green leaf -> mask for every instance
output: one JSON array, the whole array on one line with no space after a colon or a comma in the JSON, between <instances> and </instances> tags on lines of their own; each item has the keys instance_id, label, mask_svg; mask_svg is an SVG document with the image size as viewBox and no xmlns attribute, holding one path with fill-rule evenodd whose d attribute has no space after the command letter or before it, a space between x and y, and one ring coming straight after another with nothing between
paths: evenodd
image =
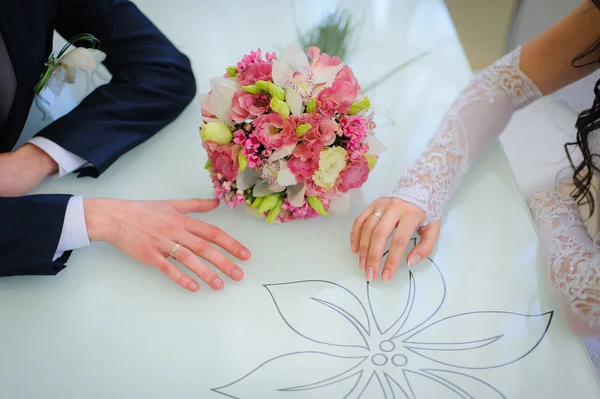
<instances>
[{"instance_id":1,"label":"green leaf","mask_svg":"<svg viewBox=\"0 0 600 399\"><path fill-rule=\"evenodd\" d=\"M243 86L242 89L243 90L248 93L251 94L257 94L263 91L256 85L249 85L247 86Z\"/></svg>"},{"instance_id":2,"label":"green leaf","mask_svg":"<svg viewBox=\"0 0 600 399\"><path fill-rule=\"evenodd\" d=\"M251 203L253 204L249 207L252 209L256 209L260 207L266 197L258 197Z\"/></svg>"},{"instance_id":3,"label":"green leaf","mask_svg":"<svg viewBox=\"0 0 600 399\"><path fill-rule=\"evenodd\" d=\"M295 130L296 135L299 137L301 137L308 131L312 128L312 125L308 123L306 124L302 124L297 126Z\"/></svg>"},{"instance_id":4,"label":"green leaf","mask_svg":"<svg viewBox=\"0 0 600 399\"><path fill-rule=\"evenodd\" d=\"M227 75L230 77L236 77L238 72L238 68L234 66L230 66L226 68Z\"/></svg>"},{"instance_id":5,"label":"green leaf","mask_svg":"<svg viewBox=\"0 0 600 399\"><path fill-rule=\"evenodd\" d=\"M280 194L271 194L271 195L264 197L264 199L260 205L258 209L258 215L261 215L268 211L275 208L281 196Z\"/></svg>"},{"instance_id":6,"label":"green leaf","mask_svg":"<svg viewBox=\"0 0 600 399\"><path fill-rule=\"evenodd\" d=\"M369 170L372 170L375 166L378 160L377 158L368 154L364 154L364 156L366 159L368 163Z\"/></svg>"},{"instance_id":7,"label":"green leaf","mask_svg":"<svg viewBox=\"0 0 600 399\"><path fill-rule=\"evenodd\" d=\"M355 115L366 109L368 109L371 105L370 101L368 97L366 97L360 101L354 102L351 106L348 115Z\"/></svg>"},{"instance_id":8,"label":"green leaf","mask_svg":"<svg viewBox=\"0 0 600 399\"><path fill-rule=\"evenodd\" d=\"M316 107L316 100L315 98L311 98L311 99L308 103L306 109L306 113L312 113Z\"/></svg>"},{"instance_id":9,"label":"green leaf","mask_svg":"<svg viewBox=\"0 0 600 399\"><path fill-rule=\"evenodd\" d=\"M212 165L212 161L209 159L208 159L205 164L204 169L208 170L209 169L210 169Z\"/></svg>"},{"instance_id":10,"label":"green leaf","mask_svg":"<svg viewBox=\"0 0 600 399\"><path fill-rule=\"evenodd\" d=\"M272 98L271 99L270 106L273 111L278 113L282 116L284 120L288 119L290 115L290 109L286 102L280 100L275 97L274 97Z\"/></svg>"},{"instance_id":11,"label":"green leaf","mask_svg":"<svg viewBox=\"0 0 600 399\"><path fill-rule=\"evenodd\" d=\"M245 169L248 165L248 158L244 155L243 154L241 149L238 153L238 157L239 171L244 171Z\"/></svg>"},{"instance_id":12,"label":"green leaf","mask_svg":"<svg viewBox=\"0 0 600 399\"><path fill-rule=\"evenodd\" d=\"M316 196L308 196L307 199L308 204L317 212L321 215L323 216L327 216L327 212L324 208L324 206L321 200Z\"/></svg>"},{"instance_id":13,"label":"green leaf","mask_svg":"<svg viewBox=\"0 0 600 399\"><path fill-rule=\"evenodd\" d=\"M283 202L283 200L279 199L281 200L277 202L279 203L273 209L269 211L267 218L267 222L272 223L281 212L282 211L282 207L281 206Z\"/></svg>"},{"instance_id":14,"label":"green leaf","mask_svg":"<svg viewBox=\"0 0 600 399\"><path fill-rule=\"evenodd\" d=\"M316 46L320 48L323 53L327 53L331 56L338 56L343 59L347 57L349 49L354 48L352 41L354 36L355 26L351 14L345 10L336 9L332 12L324 15L321 22L304 33L300 33L297 21L296 28L300 45L306 50L311 46Z\"/></svg>"}]
</instances>

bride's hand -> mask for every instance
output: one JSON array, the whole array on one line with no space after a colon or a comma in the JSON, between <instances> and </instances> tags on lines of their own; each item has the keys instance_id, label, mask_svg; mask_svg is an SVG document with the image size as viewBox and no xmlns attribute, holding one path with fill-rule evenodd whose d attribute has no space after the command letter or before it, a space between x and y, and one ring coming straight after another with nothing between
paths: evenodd
<instances>
[{"instance_id":1,"label":"bride's hand","mask_svg":"<svg viewBox=\"0 0 600 399\"><path fill-rule=\"evenodd\" d=\"M416 206L398 198L382 198L376 200L361 213L354 222L351 234L351 245L353 254L359 252L359 266L361 270L365 271L367 280L372 280L379 275L379 270L388 239L393 235L389 251L382 272L382 281L386 282L392 279L401 261L406 247L410 241L416 228L425 220L425 212ZM420 241L409 253L407 257L408 266L412 266L429 256L432 252L440 230L440 222L437 221L419 229L418 233L421 237Z\"/></svg>"},{"instance_id":2,"label":"bride's hand","mask_svg":"<svg viewBox=\"0 0 600 399\"><path fill-rule=\"evenodd\" d=\"M215 209L220 203L216 200L150 201L130 201L107 199L85 199L84 203L85 217L90 241L104 241L117 248L130 257L147 265L154 266L181 287L193 292L200 288L196 281L181 271L167 259L176 244L182 245L176 252L175 258L212 288L217 291L224 287L224 282L213 270L200 260L201 258L210 263L234 281L242 280L244 271L215 247L220 247L240 260L249 260L250 251L233 238L218 228L190 217L188 213L203 213Z\"/></svg>"}]
</instances>

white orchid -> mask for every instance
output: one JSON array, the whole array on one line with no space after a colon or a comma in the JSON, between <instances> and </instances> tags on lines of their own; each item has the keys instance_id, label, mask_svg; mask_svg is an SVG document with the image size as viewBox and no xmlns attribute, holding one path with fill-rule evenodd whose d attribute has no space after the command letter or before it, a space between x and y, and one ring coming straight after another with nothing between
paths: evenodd
<instances>
[{"instance_id":1,"label":"white orchid","mask_svg":"<svg viewBox=\"0 0 600 399\"><path fill-rule=\"evenodd\" d=\"M106 54L100 50L94 49L89 49L81 47L77 47L63 56L59 61L59 66L63 68L66 72L65 81L70 84L75 83L76 75L76 70L79 69L86 71L94 71L106 58Z\"/></svg>"},{"instance_id":2,"label":"white orchid","mask_svg":"<svg viewBox=\"0 0 600 399\"><path fill-rule=\"evenodd\" d=\"M300 115L303 111L304 102L307 102L313 95L317 86L331 84L335 78L336 75L343 66L343 64L332 66L321 67L316 65L311 65L305 52L295 46L289 46L283 53L281 57L276 59L273 63L272 74L274 83L278 86L285 88L286 95L285 99L293 115Z\"/></svg>"},{"instance_id":3,"label":"white orchid","mask_svg":"<svg viewBox=\"0 0 600 399\"><path fill-rule=\"evenodd\" d=\"M214 78L210 79L211 92L207 95L201 97L200 99L203 110L212 115L216 116L217 120L225 123L230 121L228 116L231 109L233 96L242 86L237 78L222 78ZM205 118L205 122L214 121L214 118Z\"/></svg>"}]
</instances>

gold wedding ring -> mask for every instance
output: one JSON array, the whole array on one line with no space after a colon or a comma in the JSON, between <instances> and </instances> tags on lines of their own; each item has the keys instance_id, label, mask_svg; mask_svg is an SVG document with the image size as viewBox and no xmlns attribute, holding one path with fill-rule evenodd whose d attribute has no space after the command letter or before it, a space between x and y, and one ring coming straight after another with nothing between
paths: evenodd
<instances>
[{"instance_id":1,"label":"gold wedding ring","mask_svg":"<svg viewBox=\"0 0 600 399\"><path fill-rule=\"evenodd\" d=\"M174 245L170 251L170 257L173 257L171 258L176 259L176 253L182 246L178 243Z\"/></svg>"}]
</instances>

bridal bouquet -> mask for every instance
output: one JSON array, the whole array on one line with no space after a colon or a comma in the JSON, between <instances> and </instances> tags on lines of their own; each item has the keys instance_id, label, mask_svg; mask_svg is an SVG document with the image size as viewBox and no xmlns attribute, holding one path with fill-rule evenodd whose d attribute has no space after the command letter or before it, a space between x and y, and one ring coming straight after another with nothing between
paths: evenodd
<instances>
[{"instance_id":1,"label":"bridal bouquet","mask_svg":"<svg viewBox=\"0 0 600 399\"><path fill-rule=\"evenodd\" d=\"M203 123L200 128L200 134L209 158L206 167L210 172L217 198L221 199L230 207L237 207L244 203L270 222L283 222L314 217L332 212L340 213L349 208L348 192L363 185L385 147L374 137L371 105L368 97L361 96L361 88L351 69L338 58L321 53L318 47L310 47L306 53L298 48L289 46L279 58L273 53L262 54L260 50L244 56L241 62L227 68L225 77L210 79L211 92L201 97Z\"/></svg>"}]
</instances>

